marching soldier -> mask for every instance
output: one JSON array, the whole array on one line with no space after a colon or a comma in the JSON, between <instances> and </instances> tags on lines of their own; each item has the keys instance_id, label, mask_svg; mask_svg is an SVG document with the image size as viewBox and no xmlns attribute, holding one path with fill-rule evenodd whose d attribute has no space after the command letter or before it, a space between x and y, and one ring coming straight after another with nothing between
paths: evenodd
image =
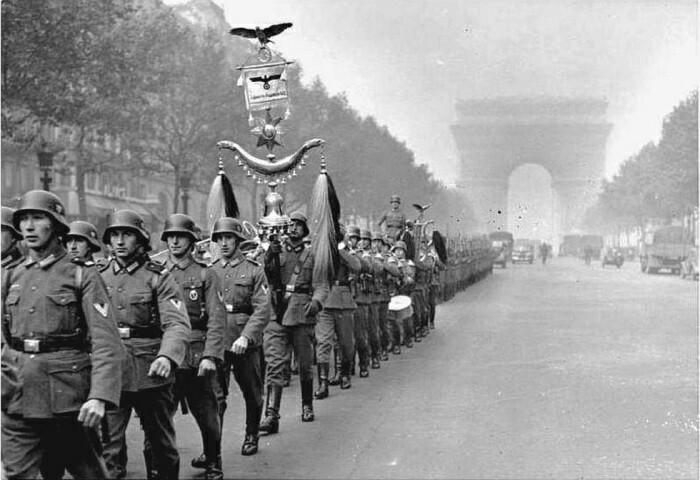
<instances>
[{"instance_id":1,"label":"marching soldier","mask_svg":"<svg viewBox=\"0 0 700 480\"><path fill-rule=\"evenodd\" d=\"M19 248L19 243L22 239L22 234L13 226L13 218L15 211L7 206L1 208L1 227L2 235L1 239L2 271L13 268L24 261L24 257Z\"/></svg>"},{"instance_id":2,"label":"marching soldier","mask_svg":"<svg viewBox=\"0 0 700 480\"><path fill-rule=\"evenodd\" d=\"M368 272L361 274L361 283L363 287L360 291L366 295L359 297L359 302L366 304L367 318L367 331L370 348L371 369L380 369L380 359L381 350L379 326L379 321L378 317L379 313L380 291L377 286L375 279L378 274L383 271L383 267L376 257L376 253L372 252L371 237L371 233L367 230L361 230L361 245L362 257L366 260L370 267Z\"/></svg>"},{"instance_id":3,"label":"marching soldier","mask_svg":"<svg viewBox=\"0 0 700 480\"><path fill-rule=\"evenodd\" d=\"M288 348L291 344L298 363L302 401L302 422L310 422L314 420L313 402L313 339L316 316L322 309L323 302L328 294L328 287L316 282L313 276L314 259L308 246L303 241L310 234L305 215L297 212L290 215L291 224L283 246L279 241L272 242L265 256L265 270L268 278L279 278L282 285L273 285L275 292L272 300L276 318L267 325L264 334L264 348L267 367L267 406L264 418L260 425L260 431L268 434L277 433L279 429L279 410L284 380L284 366L288 356Z\"/></svg>"},{"instance_id":4,"label":"marching soldier","mask_svg":"<svg viewBox=\"0 0 700 480\"><path fill-rule=\"evenodd\" d=\"M223 300L226 312L226 326L224 344L224 400L221 406L222 426L224 413L227 407L225 399L228 393L231 370L242 393L246 407L246 429L241 455L252 455L258 452L259 425L263 406L262 390L263 384L260 358L263 341L263 332L269 321L270 313L270 291L262 264L244 254L240 248L241 243L246 241L241 221L233 218L225 217L215 221L211 238L221 247L221 257L213 263L212 268L219 280L223 289Z\"/></svg>"},{"instance_id":5,"label":"marching soldier","mask_svg":"<svg viewBox=\"0 0 700 480\"><path fill-rule=\"evenodd\" d=\"M214 272L194 258L193 251L198 236L194 221L187 215L176 213L167 218L161 238L168 246L168 253L162 265L168 270L182 291L191 329L189 344L185 358L176 374L175 390L177 395L176 402L181 402L192 414L200 430L204 451L203 466L206 470L206 480L217 480L223 478L220 454L221 422L218 401L220 387L216 364L222 364L224 357L224 339L225 319L219 280Z\"/></svg>"},{"instance_id":6,"label":"marching soldier","mask_svg":"<svg viewBox=\"0 0 700 480\"><path fill-rule=\"evenodd\" d=\"M398 294L410 297L413 300L412 296L415 284L415 277L416 271L414 262L406 257L406 251L407 247L404 241L397 241L392 248L392 252L394 255L399 269L401 273L401 278L399 285ZM414 335L413 317L408 317L403 320L403 333L403 340L403 344L408 348L412 348ZM413 309L417 308L414 304Z\"/></svg>"},{"instance_id":7,"label":"marching soldier","mask_svg":"<svg viewBox=\"0 0 700 480\"><path fill-rule=\"evenodd\" d=\"M357 307L354 312L354 332L357 356L359 357L359 374L360 378L365 378L369 376L369 366L371 353L368 338L368 328L370 304L369 297L369 284L366 277L371 273L372 266L360 243L361 239L361 232L358 226L350 226L348 229L348 241L350 250L356 254L361 264L361 268L359 274L355 276L355 300ZM354 374L355 357L353 356L351 364L351 374Z\"/></svg>"},{"instance_id":8,"label":"marching soldier","mask_svg":"<svg viewBox=\"0 0 700 480\"><path fill-rule=\"evenodd\" d=\"M390 200L391 210L384 212L378 221L378 225L381 229L384 223L386 223L384 230L385 234L395 239L397 239L406 226L406 215L399 209L401 201L399 195L391 195Z\"/></svg>"},{"instance_id":9,"label":"marching soldier","mask_svg":"<svg viewBox=\"0 0 700 480\"><path fill-rule=\"evenodd\" d=\"M442 273L445 269L445 265L440 260L433 248L429 253L426 261L431 268L431 274L430 279L428 300L429 312L429 324L431 329L435 329L435 321L436 307L439 302L440 293L441 277Z\"/></svg>"},{"instance_id":10,"label":"marching soldier","mask_svg":"<svg viewBox=\"0 0 700 480\"><path fill-rule=\"evenodd\" d=\"M319 382L319 387L315 393L315 398L320 399L328 397L328 384L330 365L330 354L333 344L334 332L337 337L340 351L335 354L341 358L340 375L340 389L347 389L351 387L350 373L352 360L355 356L353 313L357 306L353 298L350 281L350 275L357 275L362 267L358 258L346 248L339 250L340 258L340 265L336 273L336 278L324 303L324 307L316 323L315 332L317 344L316 353Z\"/></svg>"},{"instance_id":11,"label":"marching soldier","mask_svg":"<svg viewBox=\"0 0 700 480\"><path fill-rule=\"evenodd\" d=\"M381 360L388 361L388 352L393 350L392 336L390 335L388 321L388 306L390 299L388 286L389 282L389 275L398 276L400 273L399 268L387 261L389 256L388 247L384 240L384 238L380 232L374 232L372 235L372 249L378 262L382 268L375 276L376 285L379 292L377 295L377 314L381 348Z\"/></svg>"},{"instance_id":12,"label":"marching soldier","mask_svg":"<svg viewBox=\"0 0 700 480\"><path fill-rule=\"evenodd\" d=\"M175 372L185 358L191 334L189 319L179 286L163 266L151 261L148 256L150 236L140 215L130 210L118 210L111 215L109 225L103 235L103 241L112 247L115 257L99 267L115 308L117 325L127 353L122 384L122 393L119 408L108 415L109 437L105 446L105 458L112 477L120 479L125 477L127 460L125 433L132 411L136 411L148 442L152 448L153 468L162 479L178 479L180 463L172 417L176 407L173 386Z\"/></svg>"},{"instance_id":13,"label":"marching soldier","mask_svg":"<svg viewBox=\"0 0 700 480\"><path fill-rule=\"evenodd\" d=\"M13 227L21 232L29 249L29 259L2 275L8 277L3 284L3 336L7 343L2 350L2 452L7 478L35 478L48 452L61 462L52 468L67 468L75 478L98 479L110 478L102 457L98 431L107 409L115 407L119 403L123 354L113 311L105 286L97 271L69 258L60 240L70 231L64 217L65 208L57 196L48 192L35 190L27 193L20 199L20 206L13 216ZM16 371L17 375L8 382L7 371Z\"/></svg>"},{"instance_id":14,"label":"marching soldier","mask_svg":"<svg viewBox=\"0 0 700 480\"><path fill-rule=\"evenodd\" d=\"M91 223L82 221L75 221L70 223L70 229L65 240L66 249L71 257L81 260L87 266L95 266L95 262L93 258L93 254L102 251L98 241L97 230Z\"/></svg>"}]
</instances>

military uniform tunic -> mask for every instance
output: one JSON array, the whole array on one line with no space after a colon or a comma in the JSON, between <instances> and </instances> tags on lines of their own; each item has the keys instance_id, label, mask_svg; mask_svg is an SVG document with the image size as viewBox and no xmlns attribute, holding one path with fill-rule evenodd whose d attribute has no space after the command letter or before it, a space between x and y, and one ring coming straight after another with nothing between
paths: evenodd
<instances>
[{"instance_id":1,"label":"military uniform tunic","mask_svg":"<svg viewBox=\"0 0 700 480\"><path fill-rule=\"evenodd\" d=\"M124 265L113 259L100 269L107 286L116 314L116 318L127 352L122 385L123 393L119 409L108 415L109 439L105 447L105 457L112 477L123 478L126 472L126 454L125 433L132 411L136 410L145 434L152 447L156 469L163 478L177 478L179 473L179 461L172 418L175 408L175 399L172 386L177 368L185 358L191 334L190 323L182 293L174 279L164 267L149 260L145 254ZM169 377L148 376L150 366L159 356L169 359L172 367Z\"/></svg>"},{"instance_id":2,"label":"military uniform tunic","mask_svg":"<svg viewBox=\"0 0 700 480\"><path fill-rule=\"evenodd\" d=\"M350 364L355 355L353 313L357 306L352 293L350 283L350 277L358 274L361 268L361 263L355 255L346 250L340 250L340 264L336 274L336 278L324 303L324 307L319 317L315 332L317 344L316 355L318 363L330 363L330 353L332 348L334 333L337 337L342 355L341 367L344 376L350 374Z\"/></svg>"},{"instance_id":3,"label":"military uniform tunic","mask_svg":"<svg viewBox=\"0 0 700 480\"><path fill-rule=\"evenodd\" d=\"M206 358L221 366L224 358L225 313L219 280L215 273L190 255L180 260L169 254L163 264L178 284L183 294L186 310L190 320L191 330L188 349L183 362L176 373L176 398L180 403L184 401L195 419L202 435L205 456L214 463L220 454L221 419L219 402L222 394L219 375L214 371L200 377L198 373L200 362Z\"/></svg>"},{"instance_id":4,"label":"military uniform tunic","mask_svg":"<svg viewBox=\"0 0 700 480\"><path fill-rule=\"evenodd\" d=\"M243 395L246 406L246 434L257 434L263 406L262 391L262 373L260 359L260 352L263 340L263 332L270 319L270 291L263 267L258 261L245 257L239 249L231 260L219 259L210 267L219 280L222 290L222 297L226 312L226 326L224 338L225 356L225 363L223 375L224 397L220 406L222 418L227 407L226 398L229 386L230 372L233 372L234 377ZM242 336L249 340L247 351L241 354L234 354L230 350L234 342Z\"/></svg>"},{"instance_id":5,"label":"military uniform tunic","mask_svg":"<svg viewBox=\"0 0 700 480\"><path fill-rule=\"evenodd\" d=\"M30 257L7 273L4 296L3 336L7 342L2 351L3 372L9 367L18 373L17 381L6 385L3 380L2 425L3 460L8 478L34 478L46 453L60 454L64 464L76 478L105 478L107 473L100 457L96 430L87 430L77 422L77 414L87 399L100 399L110 408L118 404L121 390L121 371L124 352L119 337L112 307L104 284L97 272L70 260L62 246L56 245L47 257L38 261Z\"/></svg>"},{"instance_id":6,"label":"military uniform tunic","mask_svg":"<svg viewBox=\"0 0 700 480\"><path fill-rule=\"evenodd\" d=\"M266 328L264 334L264 347L267 366L267 378L269 383L282 386L284 382L284 368L289 359L289 345L292 346L299 365L299 374L302 381L313 381L313 349L312 340L314 332L315 316L306 316L305 308L313 300L322 305L329 291L327 286L314 283L313 276L314 261L309 248L302 242L293 243L289 239L283 244L283 250L279 255L281 280L285 290L284 299L286 306L281 322L271 321ZM268 278L275 274L271 270L271 254L267 252L265 266ZM273 296L273 308L276 301Z\"/></svg>"},{"instance_id":7,"label":"military uniform tunic","mask_svg":"<svg viewBox=\"0 0 700 480\"><path fill-rule=\"evenodd\" d=\"M407 220L406 216L400 209L393 209L383 213L378 222L379 227L382 228L382 224L386 224L385 234L397 240L400 233L404 228Z\"/></svg>"}]
</instances>

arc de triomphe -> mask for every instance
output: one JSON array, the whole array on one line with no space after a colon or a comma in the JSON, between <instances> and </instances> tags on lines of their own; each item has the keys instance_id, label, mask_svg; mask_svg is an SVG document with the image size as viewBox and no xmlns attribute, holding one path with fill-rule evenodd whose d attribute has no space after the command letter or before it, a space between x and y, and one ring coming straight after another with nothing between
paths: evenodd
<instances>
[{"instance_id":1,"label":"arc de triomphe","mask_svg":"<svg viewBox=\"0 0 700 480\"><path fill-rule=\"evenodd\" d=\"M603 99L587 98L566 99L553 97L507 97L505 98L463 100L457 103L458 122L451 127L461 158L461 182L464 186L477 218L488 231L507 230L508 184L511 173L522 164L538 164L551 174L554 193L555 230L560 234L566 234L576 228L586 209L595 200L604 172L606 141L612 127L605 118L608 103Z\"/></svg>"}]
</instances>

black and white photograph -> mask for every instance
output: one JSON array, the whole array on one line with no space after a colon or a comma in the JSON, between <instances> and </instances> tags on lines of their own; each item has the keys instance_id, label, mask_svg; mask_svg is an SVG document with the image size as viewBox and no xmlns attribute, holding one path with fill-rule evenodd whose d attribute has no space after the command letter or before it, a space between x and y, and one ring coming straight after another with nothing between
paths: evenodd
<instances>
[{"instance_id":1,"label":"black and white photograph","mask_svg":"<svg viewBox=\"0 0 700 480\"><path fill-rule=\"evenodd\" d=\"M3 0L0 5L0 188L2 209L0 478L5 479L127 479L131 480L326 479L699 479L700 473L698 258L700 220L698 166L699 13L697 0Z\"/></svg>"}]
</instances>

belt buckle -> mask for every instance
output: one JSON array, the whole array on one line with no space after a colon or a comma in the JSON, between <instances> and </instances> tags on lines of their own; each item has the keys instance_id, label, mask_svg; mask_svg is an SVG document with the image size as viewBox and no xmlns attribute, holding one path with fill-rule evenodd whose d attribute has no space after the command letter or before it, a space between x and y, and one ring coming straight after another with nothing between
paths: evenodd
<instances>
[{"instance_id":1,"label":"belt buckle","mask_svg":"<svg viewBox=\"0 0 700 480\"><path fill-rule=\"evenodd\" d=\"M233 305L231 304L226 304L226 309L227 313L233 313Z\"/></svg>"},{"instance_id":2,"label":"belt buckle","mask_svg":"<svg viewBox=\"0 0 700 480\"><path fill-rule=\"evenodd\" d=\"M24 339L23 342L23 346L24 352L39 353L40 351L40 340L38 339Z\"/></svg>"},{"instance_id":3,"label":"belt buckle","mask_svg":"<svg viewBox=\"0 0 700 480\"><path fill-rule=\"evenodd\" d=\"M285 288L286 292L290 293L294 293L295 287L295 285L291 285L287 284Z\"/></svg>"},{"instance_id":4,"label":"belt buckle","mask_svg":"<svg viewBox=\"0 0 700 480\"><path fill-rule=\"evenodd\" d=\"M131 328L129 327L118 327L119 332L121 340L122 339L128 339L130 338Z\"/></svg>"}]
</instances>

